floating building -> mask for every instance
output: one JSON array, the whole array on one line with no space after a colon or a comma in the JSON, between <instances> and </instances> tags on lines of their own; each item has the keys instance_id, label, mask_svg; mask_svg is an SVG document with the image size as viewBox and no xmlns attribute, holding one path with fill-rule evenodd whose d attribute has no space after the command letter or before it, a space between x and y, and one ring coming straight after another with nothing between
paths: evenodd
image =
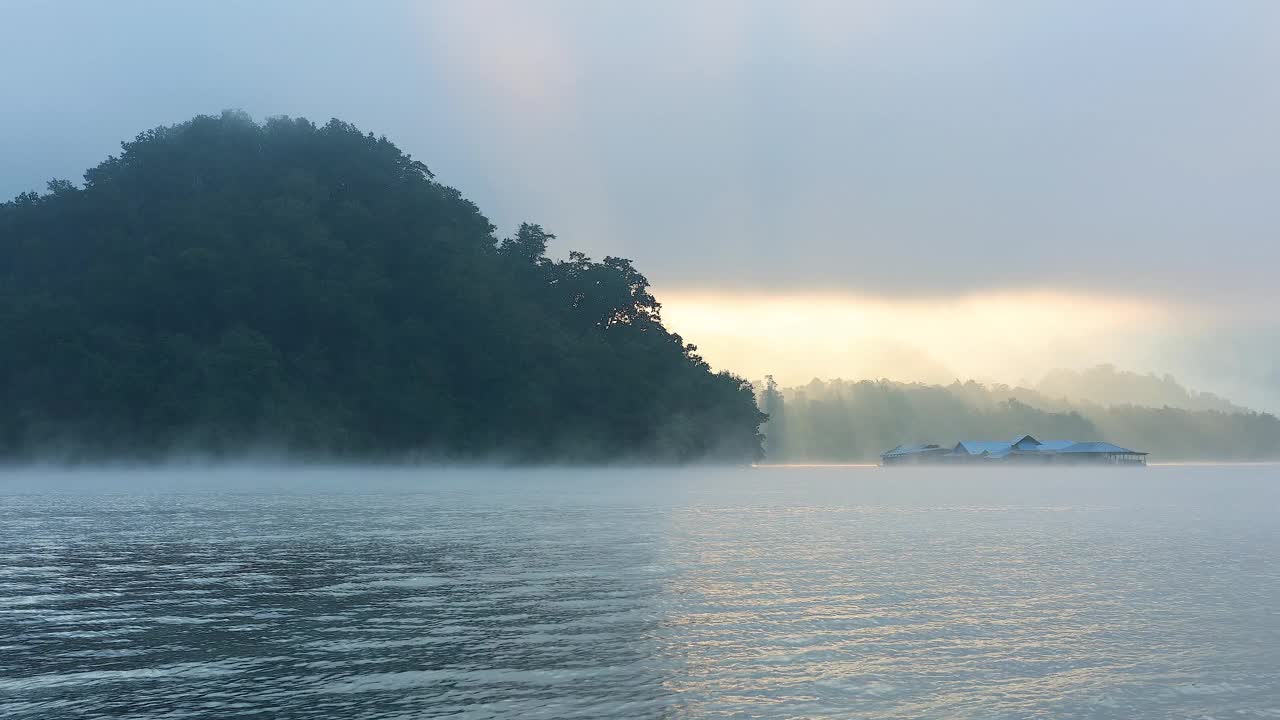
<instances>
[{"instance_id":1,"label":"floating building","mask_svg":"<svg viewBox=\"0 0 1280 720\"><path fill-rule=\"evenodd\" d=\"M951 448L935 444L900 445L881 454L881 464L885 466L911 464L956 464L998 462L1002 463L1059 464L1145 465L1147 453L1128 449L1105 442L1079 442L1068 440L1056 440L1041 442L1029 435L1023 435L1011 441L961 441Z\"/></svg>"}]
</instances>

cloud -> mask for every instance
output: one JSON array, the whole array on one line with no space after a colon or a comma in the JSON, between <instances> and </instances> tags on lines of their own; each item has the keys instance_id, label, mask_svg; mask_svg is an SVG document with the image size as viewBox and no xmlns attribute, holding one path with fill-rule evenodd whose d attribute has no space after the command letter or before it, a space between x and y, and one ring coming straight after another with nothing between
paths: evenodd
<instances>
[{"instance_id":1,"label":"cloud","mask_svg":"<svg viewBox=\"0 0 1280 720\"><path fill-rule=\"evenodd\" d=\"M256 115L341 116L391 137L481 204L504 229L524 220L542 221L570 246L631 256L654 280L671 287L808 289L907 296L1025 288L1211 296L1226 292L1273 294L1269 268L1278 263L1280 147L1270 135L1280 121L1280 84L1272 83L1280 6L1260 0L1211 5L1143 2L1121 6L1060 1L1029 4L898 2L549 2L389 3L378 7L294 2L166 7L121 2L108 12L83 4L70 13L36 4L18 6L6 20L0 60L21 68L0 132L0 189L11 195L56 175L73 176L146 126L239 106Z\"/></svg>"},{"instance_id":2,"label":"cloud","mask_svg":"<svg viewBox=\"0 0 1280 720\"><path fill-rule=\"evenodd\" d=\"M475 44L438 44L467 80L491 91L505 119L492 129L535 144L540 152L506 171L537 177L523 184L545 186L540 206L510 208L535 215L572 244L634 256L654 278L673 287L806 288L907 295L1048 286L1078 291L1215 292L1270 287L1265 267L1280 260L1271 236L1280 214L1267 189L1280 184L1280 154L1267 129L1280 121L1280 88L1269 82L1276 12L1266 5L1243 3L1224 8L1041 3L1030 7L904 3L759 3L661 4L654 11L613 4L552 4L533 13L517 2L465 12L485 20L438 24L438 32L457 37L472 27L493 27L504 49L482 63L501 65L467 74ZM516 112L527 102L528 72L555 86L554 100L540 102L531 119L548 129L531 135ZM503 59L513 46L532 58L512 63Z\"/></svg>"}]
</instances>

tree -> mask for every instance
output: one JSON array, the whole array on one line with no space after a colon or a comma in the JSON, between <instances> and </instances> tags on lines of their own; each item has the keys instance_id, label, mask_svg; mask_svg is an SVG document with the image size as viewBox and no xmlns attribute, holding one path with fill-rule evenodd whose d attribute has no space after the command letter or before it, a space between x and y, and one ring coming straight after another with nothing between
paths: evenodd
<instances>
[{"instance_id":1,"label":"tree","mask_svg":"<svg viewBox=\"0 0 1280 720\"><path fill-rule=\"evenodd\" d=\"M784 398L773 375L765 375L765 388L761 397L761 408L768 418L765 430L766 439L764 449L766 458L776 462L786 459L786 435Z\"/></svg>"}]
</instances>

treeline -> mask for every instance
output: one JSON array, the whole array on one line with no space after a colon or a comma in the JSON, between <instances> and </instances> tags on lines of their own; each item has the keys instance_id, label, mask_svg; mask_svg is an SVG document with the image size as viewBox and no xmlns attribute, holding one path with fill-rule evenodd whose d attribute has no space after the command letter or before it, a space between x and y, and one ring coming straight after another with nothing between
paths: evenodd
<instances>
[{"instance_id":1,"label":"treeline","mask_svg":"<svg viewBox=\"0 0 1280 720\"><path fill-rule=\"evenodd\" d=\"M710 368L681 337L666 330L646 278L625 258L547 257L548 232L531 223L499 242L488 219L457 191L435 181L430 170L388 141L336 120L321 127L302 119L277 118L258 124L239 112L149 130L85 175L83 187L55 180L44 194L26 193L0 208L0 457L152 457L170 453L231 454L256 449L322 457L476 459L523 461L752 461L760 455L760 421L750 383Z\"/></svg>"},{"instance_id":2,"label":"treeline","mask_svg":"<svg viewBox=\"0 0 1280 720\"><path fill-rule=\"evenodd\" d=\"M1025 432L1042 439L1103 440L1150 453L1153 461L1202 460L1280 460L1280 420L1271 414L1242 411L1192 410L1167 406L1105 405L1049 397L1035 390L959 382L946 386L886 381L813 381L805 386L781 389L768 378L758 401L771 418L765 426L767 454L770 462L869 462L899 443L928 442L947 444L964 439L1010 439Z\"/></svg>"},{"instance_id":3,"label":"treeline","mask_svg":"<svg viewBox=\"0 0 1280 720\"><path fill-rule=\"evenodd\" d=\"M1051 370L1035 387L1035 391L1046 398L1065 398L1080 402L1104 405L1129 405L1158 408L1166 406L1191 410L1213 410L1230 413L1245 412L1249 410L1212 393L1192 391L1182 385L1170 374L1139 373L1118 369L1114 365L1104 364L1080 371L1064 369Z\"/></svg>"}]
</instances>

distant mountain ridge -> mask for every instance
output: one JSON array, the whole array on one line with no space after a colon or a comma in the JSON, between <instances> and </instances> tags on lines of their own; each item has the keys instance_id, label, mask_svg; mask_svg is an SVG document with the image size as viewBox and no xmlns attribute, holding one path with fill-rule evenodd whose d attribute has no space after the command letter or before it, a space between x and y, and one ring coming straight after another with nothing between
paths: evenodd
<instances>
[{"instance_id":1,"label":"distant mountain ridge","mask_svg":"<svg viewBox=\"0 0 1280 720\"><path fill-rule=\"evenodd\" d=\"M1103 364L1081 371L1061 369L1050 370L1034 388L1041 394L1052 397L1107 406L1132 405L1151 407L1171 407L1189 410L1207 410L1231 413L1251 410L1213 393L1192 391L1181 384L1170 374L1159 376L1154 373L1140 373L1122 370L1111 364Z\"/></svg>"}]
</instances>

